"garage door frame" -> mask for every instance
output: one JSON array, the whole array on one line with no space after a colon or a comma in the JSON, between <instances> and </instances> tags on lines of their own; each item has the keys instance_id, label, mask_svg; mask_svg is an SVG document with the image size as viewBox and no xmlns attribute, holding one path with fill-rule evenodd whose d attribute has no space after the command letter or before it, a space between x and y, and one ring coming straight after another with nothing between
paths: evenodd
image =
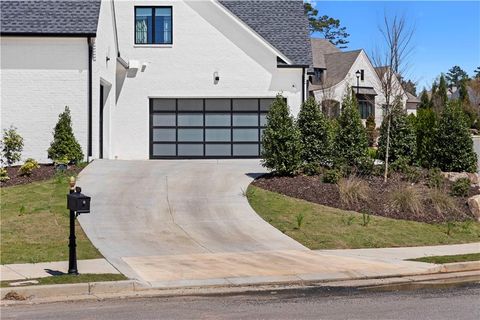
<instances>
[{"instance_id":1,"label":"garage door frame","mask_svg":"<svg viewBox=\"0 0 480 320\"><path fill-rule=\"evenodd\" d=\"M149 159L227 159L238 158L253 159L260 158L261 150L261 132L265 127L265 120L262 124L261 117L267 115L270 104L276 98L272 97L252 98L177 98L149 98ZM178 141L178 132L183 129L200 129L204 132L202 141ZM203 115L203 119L202 126L179 126L178 118L180 114L199 114ZM258 140L240 141L233 141L234 129L258 129ZM206 133L208 129L230 129L230 141L206 141ZM230 126L206 126L206 116L209 114L230 115ZM230 156L212 155L206 155L206 151L207 145L225 145L230 143ZM257 116L257 126L243 125L234 125L234 115L245 115L255 113ZM179 145L203 145L203 155L199 156L189 155L179 155ZM154 141L154 129L175 129L175 140L163 141ZM179 111L179 100L202 100L202 110L197 110ZM258 151L258 155L253 156L249 155L234 155L234 150L235 146L248 145L252 145L257 143ZM206 110L206 100L229 100L230 104L229 110ZM175 125L154 125L154 114L175 114ZM154 110L154 99L175 100L175 110ZM175 155L154 155L154 144L165 145L175 145ZM234 100L238 101L243 100L256 100L257 104L257 109L242 110L234 108Z\"/></svg>"}]
</instances>

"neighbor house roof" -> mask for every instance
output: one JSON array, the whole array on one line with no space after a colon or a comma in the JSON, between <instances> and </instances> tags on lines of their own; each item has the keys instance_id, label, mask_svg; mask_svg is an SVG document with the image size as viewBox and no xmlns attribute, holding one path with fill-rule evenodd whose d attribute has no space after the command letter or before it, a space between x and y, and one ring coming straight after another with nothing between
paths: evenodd
<instances>
[{"instance_id":1,"label":"neighbor house roof","mask_svg":"<svg viewBox=\"0 0 480 320\"><path fill-rule=\"evenodd\" d=\"M347 76L348 72L357 58L361 52L361 50L356 50L354 51L342 52L327 54L325 56L325 60L327 68L327 85L331 86L336 84L343 80Z\"/></svg>"},{"instance_id":2,"label":"neighbor house roof","mask_svg":"<svg viewBox=\"0 0 480 320\"><path fill-rule=\"evenodd\" d=\"M305 66L311 66L312 60L308 22L305 14L302 0L279 0L275 1L247 0L218 0L221 4L246 24L254 31L284 55L291 60L294 65Z\"/></svg>"},{"instance_id":3,"label":"neighbor house roof","mask_svg":"<svg viewBox=\"0 0 480 320\"><path fill-rule=\"evenodd\" d=\"M88 36L96 34L99 13L101 0L42 0L24 1L1 0L1 14L0 18L1 22L1 28L0 30L2 35L69 35Z\"/></svg>"},{"instance_id":4,"label":"neighbor house roof","mask_svg":"<svg viewBox=\"0 0 480 320\"><path fill-rule=\"evenodd\" d=\"M328 54L341 52L337 47L332 44L329 40L317 38L312 38L311 41L313 64L314 68L326 69L327 68L325 60L325 55Z\"/></svg>"},{"instance_id":5,"label":"neighbor house roof","mask_svg":"<svg viewBox=\"0 0 480 320\"><path fill-rule=\"evenodd\" d=\"M407 103L419 103L421 102L420 99L409 92L407 91L405 91L405 92L407 96Z\"/></svg>"}]
</instances>

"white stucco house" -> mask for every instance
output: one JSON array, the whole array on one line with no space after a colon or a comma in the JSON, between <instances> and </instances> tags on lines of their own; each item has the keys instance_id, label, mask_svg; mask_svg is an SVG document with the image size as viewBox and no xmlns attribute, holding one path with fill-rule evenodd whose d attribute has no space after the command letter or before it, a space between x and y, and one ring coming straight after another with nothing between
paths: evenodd
<instances>
[{"instance_id":1,"label":"white stucco house","mask_svg":"<svg viewBox=\"0 0 480 320\"><path fill-rule=\"evenodd\" d=\"M383 105L385 105L385 97L382 92L382 84L380 80L381 75L385 75L384 68L377 68L376 69L363 49L350 51L342 51L329 42L328 40L312 38L311 41L313 61L312 75L309 76L309 93L321 104L324 111L330 116L334 116L338 115L341 109L341 102L349 89L353 90L359 103L359 109L362 119L365 120L368 116L373 115L377 126L380 126L383 119ZM410 104L406 103L413 98L417 98L412 95L408 96L406 91L400 85L398 79L394 76L394 81L399 84L394 86L396 93L391 95L393 102L393 96L402 95L402 103L409 113L413 113L414 104L412 100Z\"/></svg>"},{"instance_id":2,"label":"white stucco house","mask_svg":"<svg viewBox=\"0 0 480 320\"><path fill-rule=\"evenodd\" d=\"M51 142L53 128L65 106L71 110L75 134L88 160L96 158L124 159L259 157L261 135L269 105L276 94L282 93L295 115L308 94L306 73L312 62L308 26L301 0L271 1L167 0L133 1L103 0L54 1L44 0L24 1L1 1L1 129L14 125L25 140L23 158L31 157L47 163L47 150Z\"/></svg>"}]
</instances>

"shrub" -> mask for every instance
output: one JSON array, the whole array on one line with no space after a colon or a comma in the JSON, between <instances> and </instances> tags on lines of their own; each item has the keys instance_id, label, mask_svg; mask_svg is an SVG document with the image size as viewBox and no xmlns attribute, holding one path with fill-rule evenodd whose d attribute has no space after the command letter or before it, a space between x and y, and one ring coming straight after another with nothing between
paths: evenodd
<instances>
[{"instance_id":1,"label":"shrub","mask_svg":"<svg viewBox=\"0 0 480 320\"><path fill-rule=\"evenodd\" d=\"M30 176L32 172L36 169L40 167L37 161L31 158L28 158L25 162L19 169L20 176L21 175L23 175Z\"/></svg>"},{"instance_id":2,"label":"shrub","mask_svg":"<svg viewBox=\"0 0 480 320\"><path fill-rule=\"evenodd\" d=\"M377 149L373 148L374 147L369 147L368 150L368 156L372 159L377 159L378 154Z\"/></svg>"},{"instance_id":3,"label":"shrub","mask_svg":"<svg viewBox=\"0 0 480 320\"><path fill-rule=\"evenodd\" d=\"M450 102L445 109L440 118L434 141L433 153L436 165L443 171L464 172L462 171L473 172L477 171L477 156L473 148L473 141L471 137L465 116L457 102Z\"/></svg>"},{"instance_id":4,"label":"shrub","mask_svg":"<svg viewBox=\"0 0 480 320\"><path fill-rule=\"evenodd\" d=\"M54 138L48 150L48 157L53 160L63 159L65 158L69 160L69 162L76 163L83 161L84 156L80 145L76 139L73 132L72 125L71 117L69 108L66 105L65 111L60 114L58 121L54 129L53 136Z\"/></svg>"},{"instance_id":5,"label":"shrub","mask_svg":"<svg viewBox=\"0 0 480 320\"><path fill-rule=\"evenodd\" d=\"M417 188L411 186L402 187L397 189L391 193L391 206L403 213L409 213L417 215L421 214L423 209L423 205L421 191Z\"/></svg>"},{"instance_id":6,"label":"shrub","mask_svg":"<svg viewBox=\"0 0 480 320\"><path fill-rule=\"evenodd\" d=\"M390 114L390 133L389 156L389 163L394 162L400 158L404 158L410 165L415 159L414 155L416 151L416 141L415 128L412 120L408 118L407 114L400 103L397 100L392 107ZM384 117L380 130L378 154L380 159L385 159L386 147L387 141L388 117Z\"/></svg>"},{"instance_id":7,"label":"shrub","mask_svg":"<svg viewBox=\"0 0 480 320\"><path fill-rule=\"evenodd\" d=\"M342 173L340 170L336 169L329 169L323 174L322 181L325 183L336 184L342 177Z\"/></svg>"},{"instance_id":8,"label":"shrub","mask_svg":"<svg viewBox=\"0 0 480 320\"><path fill-rule=\"evenodd\" d=\"M340 161L350 165L356 165L359 159L365 157L367 154L368 143L365 129L362 123L355 98L350 94L344 98L342 105L342 111L340 116L338 119L338 128L335 136L334 151L336 157L336 161Z\"/></svg>"},{"instance_id":9,"label":"shrub","mask_svg":"<svg viewBox=\"0 0 480 320\"><path fill-rule=\"evenodd\" d=\"M378 132L376 128L376 126L375 119L373 115L371 115L367 117L366 122L366 130L368 141L369 148L370 147L374 147L376 143L376 141L378 137Z\"/></svg>"},{"instance_id":10,"label":"shrub","mask_svg":"<svg viewBox=\"0 0 480 320\"><path fill-rule=\"evenodd\" d=\"M423 174L421 168L414 166L409 166L404 174L407 181L411 182L412 183L418 183L422 180Z\"/></svg>"},{"instance_id":11,"label":"shrub","mask_svg":"<svg viewBox=\"0 0 480 320\"><path fill-rule=\"evenodd\" d=\"M337 184L339 189L340 199L342 203L349 206L353 205L356 206L362 202L368 201L370 192L370 188L367 183L358 178L354 176L349 177L340 179Z\"/></svg>"},{"instance_id":12,"label":"shrub","mask_svg":"<svg viewBox=\"0 0 480 320\"><path fill-rule=\"evenodd\" d=\"M2 167L0 167L0 182L5 182L9 180L11 178L8 175L8 173L6 169Z\"/></svg>"},{"instance_id":13,"label":"shrub","mask_svg":"<svg viewBox=\"0 0 480 320\"><path fill-rule=\"evenodd\" d=\"M430 168L433 164L434 160L433 155L433 143L436 132L437 126L437 117L435 113L432 109L419 109L417 112L417 119L415 123L417 148L416 149L417 161L419 165L426 168Z\"/></svg>"},{"instance_id":14,"label":"shrub","mask_svg":"<svg viewBox=\"0 0 480 320\"><path fill-rule=\"evenodd\" d=\"M262 165L269 169L277 172L278 174L287 175L295 174L301 166L301 135L291 115L285 99L280 95L278 95L273 103L267 116L267 126L264 131L262 139L263 148L262 155Z\"/></svg>"},{"instance_id":15,"label":"shrub","mask_svg":"<svg viewBox=\"0 0 480 320\"><path fill-rule=\"evenodd\" d=\"M427 185L431 188L441 188L444 184L444 180L445 180L440 169L438 168L431 168L433 169L429 169L427 176Z\"/></svg>"},{"instance_id":16,"label":"shrub","mask_svg":"<svg viewBox=\"0 0 480 320\"><path fill-rule=\"evenodd\" d=\"M431 189L428 194L429 198L430 201L433 207L438 214L445 214L454 211L456 208L454 200L443 190L441 189Z\"/></svg>"},{"instance_id":17,"label":"shrub","mask_svg":"<svg viewBox=\"0 0 480 320\"><path fill-rule=\"evenodd\" d=\"M454 196L461 197L467 197L470 189L470 183L471 185L470 179L466 178L459 178L452 184L451 189L451 195Z\"/></svg>"},{"instance_id":18,"label":"shrub","mask_svg":"<svg viewBox=\"0 0 480 320\"><path fill-rule=\"evenodd\" d=\"M24 142L23 144L23 139L17 132L15 127L12 126L8 129L4 129L2 140L2 162L5 162L7 166L10 166L21 160L21 153L23 150Z\"/></svg>"},{"instance_id":19,"label":"shrub","mask_svg":"<svg viewBox=\"0 0 480 320\"><path fill-rule=\"evenodd\" d=\"M317 175L323 172L323 167L318 163L307 163L303 165L303 173L306 175L312 176L313 175Z\"/></svg>"},{"instance_id":20,"label":"shrub","mask_svg":"<svg viewBox=\"0 0 480 320\"><path fill-rule=\"evenodd\" d=\"M314 98L310 98L302 104L298 117L298 127L301 133L302 149L302 159L306 164L317 163L326 163L330 161L331 157L331 150L330 129L329 120L324 116Z\"/></svg>"},{"instance_id":21,"label":"shrub","mask_svg":"<svg viewBox=\"0 0 480 320\"><path fill-rule=\"evenodd\" d=\"M357 173L361 175L366 176L372 175L374 168L374 159L371 158L367 156L361 158L359 158L355 167L357 171Z\"/></svg>"}]
</instances>

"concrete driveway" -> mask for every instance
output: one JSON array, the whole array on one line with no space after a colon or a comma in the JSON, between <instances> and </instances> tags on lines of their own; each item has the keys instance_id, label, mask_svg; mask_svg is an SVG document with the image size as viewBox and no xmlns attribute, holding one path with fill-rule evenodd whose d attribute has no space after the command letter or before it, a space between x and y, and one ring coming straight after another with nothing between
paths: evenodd
<instances>
[{"instance_id":1,"label":"concrete driveway","mask_svg":"<svg viewBox=\"0 0 480 320\"><path fill-rule=\"evenodd\" d=\"M311 281L322 281L334 279L348 279L432 272L430 264L374 257L349 256L327 251L311 251L282 233L260 218L249 205L243 193L253 178L264 172L257 160L137 161L118 161L96 160L81 172L78 183L86 194L92 196L92 213L79 216L80 223L93 243L116 268L129 277L155 287L177 287L207 285L249 285L259 283Z\"/></svg>"},{"instance_id":2,"label":"concrete driveway","mask_svg":"<svg viewBox=\"0 0 480 320\"><path fill-rule=\"evenodd\" d=\"M80 175L78 185L82 187L84 193L92 197L92 214L79 216L79 221L90 239L106 258L123 273L130 277L145 280L139 272L139 260L148 263L146 257L155 257L185 255L208 253L257 252L285 250L308 250L267 223L254 212L243 193L253 178L265 172L257 160L186 160L164 161L137 161L95 160Z\"/></svg>"}]
</instances>

